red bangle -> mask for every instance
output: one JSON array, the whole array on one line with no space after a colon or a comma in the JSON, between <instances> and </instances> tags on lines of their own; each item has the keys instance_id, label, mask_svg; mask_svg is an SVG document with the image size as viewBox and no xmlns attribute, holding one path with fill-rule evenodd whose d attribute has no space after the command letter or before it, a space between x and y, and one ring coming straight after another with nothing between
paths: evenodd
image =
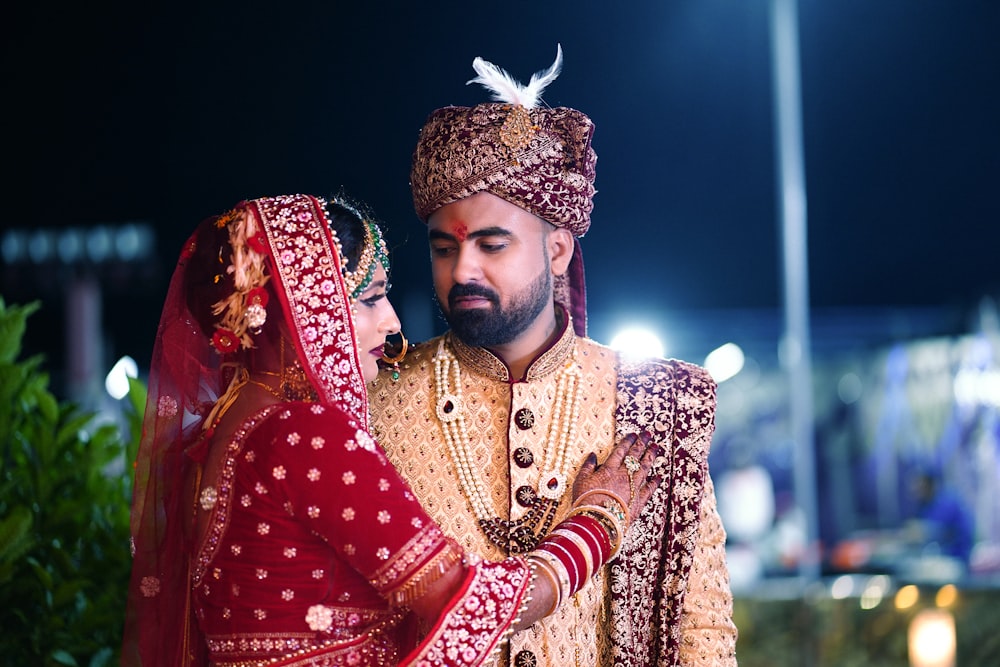
<instances>
[{"instance_id":1,"label":"red bangle","mask_svg":"<svg viewBox=\"0 0 1000 667\"><path fill-rule=\"evenodd\" d=\"M579 580L581 589L594 573L596 571L595 564L596 553L583 535L579 533L577 529L571 528L559 527L552 532L551 536L557 539L558 543L564 545L568 550L572 544L573 553L578 553L582 558L584 565L583 574ZM598 560L596 567L602 565Z\"/></svg>"},{"instance_id":2,"label":"red bangle","mask_svg":"<svg viewBox=\"0 0 1000 667\"><path fill-rule=\"evenodd\" d=\"M580 587L582 578L581 574L586 568L582 553L579 552L579 548L564 538L557 540L555 536L550 535L537 545L536 550L545 551L559 560L565 567L569 577L568 593L567 597L575 593Z\"/></svg>"},{"instance_id":3,"label":"red bangle","mask_svg":"<svg viewBox=\"0 0 1000 667\"><path fill-rule=\"evenodd\" d=\"M611 543L603 527L597 519L584 515L576 515L560 524L560 528L572 529L577 534L583 537L592 552L595 571L609 560L611 552Z\"/></svg>"}]
</instances>

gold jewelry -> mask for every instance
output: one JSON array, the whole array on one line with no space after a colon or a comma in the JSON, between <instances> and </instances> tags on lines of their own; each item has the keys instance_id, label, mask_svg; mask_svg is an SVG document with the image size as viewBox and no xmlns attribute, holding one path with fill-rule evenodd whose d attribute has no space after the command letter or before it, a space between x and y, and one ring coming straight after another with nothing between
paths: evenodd
<instances>
[{"instance_id":1,"label":"gold jewelry","mask_svg":"<svg viewBox=\"0 0 1000 667\"><path fill-rule=\"evenodd\" d=\"M383 352L382 360L389 364L396 364L404 358L408 349L408 341L401 331L398 333L402 340L401 345L402 345L401 350L398 354L392 357L387 357Z\"/></svg>"},{"instance_id":2,"label":"gold jewelry","mask_svg":"<svg viewBox=\"0 0 1000 667\"><path fill-rule=\"evenodd\" d=\"M584 502L590 496L597 494L608 496L611 500L601 504L601 506L616 514L618 518L623 525L628 525L629 510L630 504L628 504L618 495L612 491L605 489L593 489L583 493L574 501L573 508L577 508L587 506Z\"/></svg>"},{"instance_id":3,"label":"gold jewelry","mask_svg":"<svg viewBox=\"0 0 1000 667\"><path fill-rule=\"evenodd\" d=\"M499 132L501 143L513 151L522 151L530 145L532 139L539 129L539 126L532 123L528 111L520 104L510 105L507 116Z\"/></svg>"},{"instance_id":4,"label":"gold jewelry","mask_svg":"<svg viewBox=\"0 0 1000 667\"><path fill-rule=\"evenodd\" d=\"M318 396L303 367L297 358L289 365L285 365L285 349L286 341L283 336L280 343L279 358L280 371L276 373L267 371L257 371L261 374L280 378L278 389L265 384L257 382L251 382L262 387L280 400L287 401L297 401L314 402L318 400Z\"/></svg>"},{"instance_id":5,"label":"gold jewelry","mask_svg":"<svg viewBox=\"0 0 1000 667\"><path fill-rule=\"evenodd\" d=\"M391 364L393 368L391 376L393 382L397 382L399 380L400 374L399 362L402 361L406 354L408 349L408 341L401 331L398 333L402 341L401 345L402 345L400 352L396 355L392 357L387 357L384 351L381 360L387 364Z\"/></svg>"},{"instance_id":6,"label":"gold jewelry","mask_svg":"<svg viewBox=\"0 0 1000 667\"><path fill-rule=\"evenodd\" d=\"M365 233L360 257L354 271L347 271L347 261L342 259L344 280L351 299L356 300L364 291L370 283L374 275L377 264L381 264L385 270L389 271L388 252L380 230L377 225L371 222L364 221ZM344 254L340 248L342 258Z\"/></svg>"},{"instance_id":7,"label":"gold jewelry","mask_svg":"<svg viewBox=\"0 0 1000 667\"><path fill-rule=\"evenodd\" d=\"M565 565L554 554L541 550L535 550L527 555L527 560L539 563L553 579L556 584L557 598L553 610L559 607L564 599L570 596L571 592L571 584L568 571Z\"/></svg>"},{"instance_id":8,"label":"gold jewelry","mask_svg":"<svg viewBox=\"0 0 1000 667\"><path fill-rule=\"evenodd\" d=\"M285 401L288 400L284 394L284 393L266 383L250 379L247 383L260 387L281 401Z\"/></svg>"},{"instance_id":9,"label":"gold jewelry","mask_svg":"<svg viewBox=\"0 0 1000 667\"><path fill-rule=\"evenodd\" d=\"M302 401L313 402L317 400L317 395L300 362L296 359L293 363L287 366L282 366L280 377L280 387L285 399L292 401Z\"/></svg>"},{"instance_id":10,"label":"gold jewelry","mask_svg":"<svg viewBox=\"0 0 1000 667\"><path fill-rule=\"evenodd\" d=\"M628 479L630 496L629 494L629 506L634 500L636 495L633 477L634 473L638 471L641 467L641 465L635 457L629 455L624 458L624 463L626 468L629 472Z\"/></svg>"},{"instance_id":11,"label":"gold jewelry","mask_svg":"<svg viewBox=\"0 0 1000 667\"><path fill-rule=\"evenodd\" d=\"M436 397L436 411L460 484L485 535L493 544L512 553L524 553L533 549L552 524L561 498L565 494L570 463L568 453L570 443L576 442L580 408L580 371L573 354L559 373L550 423L536 496L526 514L517 520L508 520L495 516L490 496L484 488L478 467L473 460L463 412L461 367L459 361L441 339L434 360L434 373Z\"/></svg>"},{"instance_id":12,"label":"gold jewelry","mask_svg":"<svg viewBox=\"0 0 1000 667\"><path fill-rule=\"evenodd\" d=\"M559 584L555 574L551 569L550 566L539 558L527 557L527 561L537 580L540 572L544 574L549 579L552 586L553 598L551 607L545 612L544 616L548 616L556 610L561 603L561 592Z\"/></svg>"},{"instance_id":13,"label":"gold jewelry","mask_svg":"<svg viewBox=\"0 0 1000 667\"><path fill-rule=\"evenodd\" d=\"M620 551L624 535L624 527L621 518L611 509L605 506L591 505L585 505L574 508L568 516L583 515L590 516L598 521L604 527L607 532L612 545L612 550L609 560L613 560L617 556Z\"/></svg>"}]
</instances>

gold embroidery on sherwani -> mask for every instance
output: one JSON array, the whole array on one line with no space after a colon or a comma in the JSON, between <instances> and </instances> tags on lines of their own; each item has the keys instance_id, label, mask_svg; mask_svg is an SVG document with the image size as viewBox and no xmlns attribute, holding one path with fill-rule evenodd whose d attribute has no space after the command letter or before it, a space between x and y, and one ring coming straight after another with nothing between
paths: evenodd
<instances>
[{"instance_id":1,"label":"gold embroidery on sherwani","mask_svg":"<svg viewBox=\"0 0 1000 667\"><path fill-rule=\"evenodd\" d=\"M474 456L494 507L517 519L526 510L515 501L518 487L536 484L551 413L556 373L574 345L581 372L581 395L577 442L571 457L570 471L577 470L592 450L603 460L615 443L618 372L615 352L588 339L575 337L568 326L561 339L529 367L528 381L510 383L505 365L486 350L456 344L453 350L463 365L463 389ZM401 364L403 374L395 383L387 372L373 383L370 394L374 434L427 511L463 548L481 557L498 560L506 555L486 539L460 489L435 412L433 358L440 338L416 346ZM507 652L499 657L495 665L510 666L521 651L531 651L540 666L613 666L612 629L614 625L606 567L552 615L512 637ZM682 656L705 655L709 644L720 643L716 655L729 655L736 635L718 631L732 626L727 619L708 619L700 609L709 601L714 614L723 613L729 597L719 581L725 571L724 554L711 540L725 539L712 497L701 504L702 523L690 581L698 590L690 590L684 601ZM631 427L620 425L623 432L636 432L641 424L669 421L671 414L653 414L652 384L644 395L640 389L637 405L644 406ZM513 416L522 408L529 408L535 418L527 430L519 428ZM523 448L527 448L535 464L520 468L514 457L525 459ZM557 511L556 523L568 514L569 497L564 498ZM674 586L685 587L688 582L677 580ZM726 658L715 664L730 665Z\"/></svg>"},{"instance_id":2,"label":"gold embroidery on sherwani","mask_svg":"<svg viewBox=\"0 0 1000 667\"><path fill-rule=\"evenodd\" d=\"M592 449L603 459L613 446L615 393L615 356L612 351L586 339L577 339L569 328L557 343L531 365L528 374L532 381L509 383L505 365L485 350L458 345L453 350L463 365L463 391L473 448L471 455L478 463L493 506L513 520L527 512L514 498L518 487L538 484L538 467L543 463L545 441L552 415L557 373L576 347L581 373L580 412L577 441L569 454L571 471L578 469ZM401 378L395 384L387 377L378 379L370 390L374 433L430 515L466 549L484 558L499 559L506 555L486 539L460 489L434 409L433 358L438 339L416 346L403 362ZM606 626L598 622L604 615L605 582L602 572L553 615L512 638L509 655L531 649L541 665L597 665L598 661L598 629ZM535 422L526 430L519 429L512 416L521 407L531 408ZM524 469L513 463L514 451L520 448L529 449L536 464ZM557 508L556 523L565 517L570 509L568 493ZM509 664L503 655L496 664Z\"/></svg>"}]
</instances>

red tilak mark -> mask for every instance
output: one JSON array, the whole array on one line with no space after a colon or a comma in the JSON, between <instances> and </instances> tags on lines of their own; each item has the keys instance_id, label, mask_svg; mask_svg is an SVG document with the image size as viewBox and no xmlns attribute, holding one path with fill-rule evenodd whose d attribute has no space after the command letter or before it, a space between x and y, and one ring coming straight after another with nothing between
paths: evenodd
<instances>
[{"instance_id":1,"label":"red tilak mark","mask_svg":"<svg viewBox=\"0 0 1000 667\"><path fill-rule=\"evenodd\" d=\"M463 223L456 223L452 231L452 235L460 242L464 242L468 235L468 230L467 226Z\"/></svg>"}]
</instances>

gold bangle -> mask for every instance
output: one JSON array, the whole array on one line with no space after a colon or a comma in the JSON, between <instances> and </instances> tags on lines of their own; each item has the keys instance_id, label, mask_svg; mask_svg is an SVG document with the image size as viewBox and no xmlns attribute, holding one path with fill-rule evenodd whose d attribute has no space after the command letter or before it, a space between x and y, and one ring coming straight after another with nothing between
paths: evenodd
<instances>
[{"instance_id":1,"label":"gold bangle","mask_svg":"<svg viewBox=\"0 0 1000 667\"><path fill-rule=\"evenodd\" d=\"M605 489L593 489L583 493L583 494L573 502L573 508L585 505L582 501L589 496L598 494L607 496L617 503L623 516L621 519L624 525L629 525L629 505L625 503L623 499L613 492Z\"/></svg>"}]
</instances>

